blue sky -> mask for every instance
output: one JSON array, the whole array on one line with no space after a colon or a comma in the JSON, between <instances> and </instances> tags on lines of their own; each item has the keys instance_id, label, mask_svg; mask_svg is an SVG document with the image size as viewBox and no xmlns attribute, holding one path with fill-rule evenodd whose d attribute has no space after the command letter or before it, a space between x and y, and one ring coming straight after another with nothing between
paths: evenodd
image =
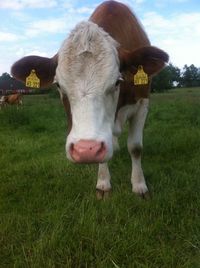
<instances>
[{"instance_id":1,"label":"blue sky","mask_svg":"<svg viewBox=\"0 0 200 268\"><path fill-rule=\"evenodd\" d=\"M57 52L62 42L67 36L71 29L80 21L87 20L93 11L102 1L96 0L3 0L0 3L0 75L4 72L9 72L11 64L21 57L32 54L51 57ZM181 68L186 64L194 64L200 68L200 4L199 0L123 0L119 2L126 3L136 14L142 23L153 45L160 47L169 53L171 62L175 65Z\"/></svg>"}]
</instances>

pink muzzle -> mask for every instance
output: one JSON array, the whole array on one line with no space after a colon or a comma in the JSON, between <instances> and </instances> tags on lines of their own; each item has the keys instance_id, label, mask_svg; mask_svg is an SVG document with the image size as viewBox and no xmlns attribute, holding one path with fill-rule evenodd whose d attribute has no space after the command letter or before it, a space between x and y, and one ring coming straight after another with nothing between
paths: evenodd
<instances>
[{"instance_id":1,"label":"pink muzzle","mask_svg":"<svg viewBox=\"0 0 200 268\"><path fill-rule=\"evenodd\" d=\"M71 144L69 151L70 154L73 160L78 163L96 163L103 162L104 159L107 151L106 147L104 142L100 142L93 140L81 140L74 144Z\"/></svg>"}]
</instances>

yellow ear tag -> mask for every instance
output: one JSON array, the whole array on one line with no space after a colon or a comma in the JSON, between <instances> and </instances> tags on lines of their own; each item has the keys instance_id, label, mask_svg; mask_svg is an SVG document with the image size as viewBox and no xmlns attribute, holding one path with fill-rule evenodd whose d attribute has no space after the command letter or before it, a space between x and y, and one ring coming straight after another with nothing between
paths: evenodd
<instances>
[{"instance_id":1,"label":"yellow ear tag","mask_svg":"<svg viewBox=\"0 0 200 268\"><path fill-rule=\"evenodd\" d=\"M140 65L138 66L138 70L137 72L134 76L134 85L144 85L148 84L148 75L144 72L143 67L144 66Z\"/></svg>"},{"instance_id":2,"label":"yellow ear tag","mask_svg":"<svg viewBox=\"0 0 200 268\"><path fill-rule=\"evenodd\" d=\"M30 74L26 79L26 85L27 87L36 88L40 88L40 80L37 76L36 73L37 72L33 69Z\"/></svg>"}]
</instances>

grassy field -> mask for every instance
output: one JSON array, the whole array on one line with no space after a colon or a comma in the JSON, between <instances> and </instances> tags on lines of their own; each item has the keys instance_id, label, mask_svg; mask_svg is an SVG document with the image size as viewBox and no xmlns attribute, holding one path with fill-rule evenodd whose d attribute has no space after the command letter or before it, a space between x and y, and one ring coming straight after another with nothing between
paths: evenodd
<instances>
[{"instance_id":1,"label":"grassy field","mask_svg":"<svg viewBox=\"0 0 200 268\"><path fill-rule=\"evenodd\" d=\"M111 198L105 201L97 201L95 197L95 189L97 174L97 165L75 165L67 161L65 155L66 124L64 112L59 100L48 96L25 96L23 109L18 110L13 106L0 111L0 267L64 267L81 268L85 267L104 268L183 268L200 268L200 88L193 89L179 89L162 94L154 94L151 98L151 106L144 134L144 144L143 167L145 176L152 194L152 199L148 201L141 200L131 192L130 176L131 172L130 160L126 147L126 130L120 139L121 151L116 154L110 164L113 190Z\"/></svg>"}]
</instances>

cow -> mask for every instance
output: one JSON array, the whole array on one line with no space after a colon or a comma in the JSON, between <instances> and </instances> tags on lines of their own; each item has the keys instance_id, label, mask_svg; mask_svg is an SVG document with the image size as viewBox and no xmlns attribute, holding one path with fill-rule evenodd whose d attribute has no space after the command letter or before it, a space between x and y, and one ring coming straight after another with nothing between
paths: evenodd
<instances>
[{"instance_id":1,"label":"cow","mask_svg":"<svg viewBox=\"0 0 200 268\"><path fill-rule=\"evenodd\" d=\"M5 98L5 96L1 96L0 99L0 110L6 105Z\"/></svg>"},{"instance_id":2,"label":"cow","mask_svg":"<svg viewBox=\"0 0 200 268\"><path fill-rule=\"evenodd\" d=\"M17 108L20 106L18 105L22 105L22 95L20 93L16 93L14 94L9 95L5 96L2 96L0 100L0 106L3 107L9 105L7 104L13 105L17 105Z\"/></svg>"},{"instance_id":3,"label":"cow","mask_svg":"<svg viewBox=\"0 0 200 268\"><path fill-rule=\"evenodd\" d=\"M68 121L68 130L66 144L66 155L69 160L76 163L98 163L99 167L96 188L98 198L104 198L111 190L110 175L107 162L112 158L114 149L117 145L117 140L126 121L130 123L127 144L132 162L132 172L131 177L132 191L142 197L148 196L148 190L141 165L141 156L143 145L143 129L148 111L151 79L156 74L165 66L169 58L167 53L156 47L152 46L140 22L129 8L124 4L114 1L106 1L99 5L88 20L78 23L63 43L57 54L51 58L35 56L27 56L14 63L11 69L11 73L15 78L24 82L31 71L35 70L40 82L40 87L47 87L56 80L67 115ZM147 83L141 84L135 84L133 78L141 68L148 77Z\"/></svg>"}]
</instances>

